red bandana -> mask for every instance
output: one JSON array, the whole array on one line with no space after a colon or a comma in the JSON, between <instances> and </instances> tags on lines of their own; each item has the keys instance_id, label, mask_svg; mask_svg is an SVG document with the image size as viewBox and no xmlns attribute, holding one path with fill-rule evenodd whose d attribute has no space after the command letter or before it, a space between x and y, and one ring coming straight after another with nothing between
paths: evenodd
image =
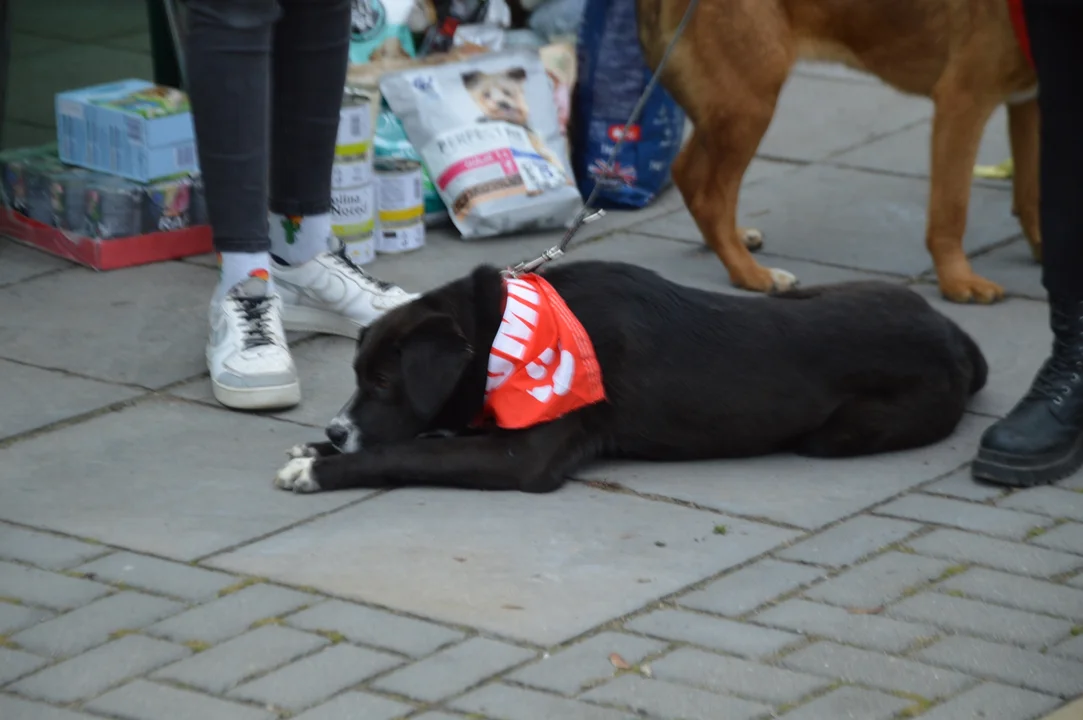
<instances>
[{"instance_id":1,"label":"red bandana","mask_svg":"<svg viewBox=\"0 0 1083 720\"><path fill-rule=\"evenodd\" d=\"M506 302L502 322L494 339L488 362L488 377L483 415L493 419L498 427L509 429L521 429L554 420L572 411L605 400L601 369L586 331L552 286L536 273L506 280Z\"/></svg>"}]
</instances>

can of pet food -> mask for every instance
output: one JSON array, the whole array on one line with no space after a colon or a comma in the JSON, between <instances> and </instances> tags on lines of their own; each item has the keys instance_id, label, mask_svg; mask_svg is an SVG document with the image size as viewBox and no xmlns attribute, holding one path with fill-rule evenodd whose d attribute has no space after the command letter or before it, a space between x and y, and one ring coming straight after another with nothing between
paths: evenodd
<instances>
[{"instance_id":1,"label":"can of pet food","mask_svg":"<svg viewBox=\"0 0 1083 720\"><path fill-rule=\"evenodd\" d=\"M392 225L409 223L421 218L424 213L424 199L421 166L418 161L405 158L380 157L373 162L379 189L379 217L382 224Z\"/></svg>"},{"instance_id":2,"label":"can of pet food","mask_svg":"<svg viewBox=\"0 0 1083 720\"><path fill-rule=\"evenodd\" d=\"M376 244L377 253L394 254L407 252L419 249L425 245L425 223L419 218L411 222L396 224L386 224L381 222Z\"/></svg>"},{"instance_id":3,"label":"can of pet food","mask_svg":"<svg viewBox=\"0 0 1083 720\"><path fill-rule=\"evenodd\" d=\"M370 183L351 188L332 190L331 204L332 232L345 246L347 254L358 264L365 264L375 257L375 242L374 233L376 200L374 183Z\"/></svg>"},{"instance_id":4,"label":"can of pet food","mask_svg":"<svg viewBox=\"0 0 1083 720\"><path fill-rule=\"evenodd\" d=\"M135 183L113 176L95 174L87 184L85 194L86 235L93 238L108 239L130 237L141 233L142 217L142 188Z\"/></svg>"},{"instance_id":5,"label":"can of pet food","mask_svg":"<svg viewBox=\"0 0 1083 720\"><path fill-rule=\"evenodd\" d=\"M336 141L335 159L337 163L350 163L364 161L371 165L371 153L373 133L373 125L371 103L367 94L354 88L346 88L344 92Z\"/></svg>"},{"instance_id":6,"label":"can of pet food","mask_svg":"<svg viewBox=\"0 0 1083 720\"><path fill-rule=\"evenodd\" d=\"M186 176L156 182L143 186L144 195L143 202L143 233L150 233L175 231L190 227L191 220L192 180Z\"/></svg>"},{"instance_id":7,"label":"can of pet food","mask_svg":"<svg viewBox=\"0 0 1083 720\"><path fill-rule=\"evenodd\" d=\"M69 168L53 177L50 188L50 197L53 214L53 224L58 228L69 231L82 232L84 228L86 186L93 176L90 171L80 168Z\"/></svg>"}]
</instances>

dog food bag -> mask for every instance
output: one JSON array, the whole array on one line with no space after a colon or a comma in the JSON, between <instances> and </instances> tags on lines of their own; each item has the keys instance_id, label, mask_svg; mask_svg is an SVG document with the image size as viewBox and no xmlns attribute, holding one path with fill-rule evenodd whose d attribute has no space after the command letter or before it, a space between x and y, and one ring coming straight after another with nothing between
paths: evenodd
<instances>
[{"instance_id":1,"label":"dog food bag","mask_svg":"<svg viewBox=\"0 0 1083 720\"><path fill-rule=\"evenodd\" d=\"M386 102L403 123L410 143L417 149L456 225L464 239L492 236L518 231L564 227L582 204L567 158L566 143L560 130L551 85L537 50L519 49L470 57L457 63L413 69L385 75L379 84Z\"/></svg>"},{"instance_id":2,"label":"dog food bag","mask_svg":"<svg viewBox=\"0 0 1083 720\"><path fill-rule=\"evenodd\" d=\"M682 143L685 117L683 111L661 85L655 87L637 123L625 129L624 125L652 76L643 59L638 39L635 3L618 0L587 0L577 43L578 61L578 79L573 96L574 116L571 138L574 151L573 165L583 197L589 196L598 180L605 184L596 197L598 206L610 208L641 208L649 204L670 183L670 168ZM616 141L623 132L625 139L612 168L608 164L608 158Z\"/></svg>"},{"instance_id":3,"label":"dog food bag","mask_svg":"<svg viewBox=\"0 0 1083 720\"><path fill-rule=\"evenodd\" d=\"M375 157L379 159L386 158L403 159L421 161L422 159L408 139L400 120L384 103L379 116L374 138ZM446 223L448 216L446 208L427 171L422 164L421 175L424 213L423 220L426 226L434 226Z\"/></svg>"}]
</instances>

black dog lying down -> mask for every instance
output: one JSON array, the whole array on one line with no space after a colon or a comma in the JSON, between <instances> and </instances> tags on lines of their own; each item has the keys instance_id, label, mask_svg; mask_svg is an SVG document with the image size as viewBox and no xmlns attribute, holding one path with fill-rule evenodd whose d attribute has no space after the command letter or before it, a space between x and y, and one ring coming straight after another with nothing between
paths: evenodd
<instances>
[{"instance_id":1,"label":"black dog lying down","mask_svg":"<svg viewBox=\"0 0 1083 720\"><path fill-rule=\"evenodd\" d=\"M493 369L489 356L510 299L500 270L486 265L387 314L362 334L354 366L359 389L326 431L332 442L296 446L274 481L279 488L299 492L419 484L545 493L560 488L568 474L594 458L613 457L663 461L742 457L784 451L819 457L840 457L900 450L934 443L953 433L969 396L984 387L988 366L978 346L967 334L913 291L888 283L862 282L797 289L768 297L731 296L677 285L648 270L624 263L585 261L554 266L543 274L590 336L604 384L605 400L521 430L477 424Z\"/></svg>"}]
</instances>

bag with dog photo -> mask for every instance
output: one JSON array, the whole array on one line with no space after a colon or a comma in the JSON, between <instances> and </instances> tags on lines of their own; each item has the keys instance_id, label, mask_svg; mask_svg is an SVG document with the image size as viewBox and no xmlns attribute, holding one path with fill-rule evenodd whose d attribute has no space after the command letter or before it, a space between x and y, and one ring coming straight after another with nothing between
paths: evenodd
<instances>
[{"instance_id":1,"label":"bag with dog photo","mask_svg":"<svg viewBox=\"0 0 1083 720\"><path fill-rule=\"evenodd\" d=\"M519 49L470 57L456 63L411 69L384 75L379 88L389 106L402 122L411 143L418 150L454 222L464 239L493 236L516 231L550 229L566 225L583 203L570 168L566 142L559 124L552 88L537 50Z\"/></svg>"}]
</instances>

